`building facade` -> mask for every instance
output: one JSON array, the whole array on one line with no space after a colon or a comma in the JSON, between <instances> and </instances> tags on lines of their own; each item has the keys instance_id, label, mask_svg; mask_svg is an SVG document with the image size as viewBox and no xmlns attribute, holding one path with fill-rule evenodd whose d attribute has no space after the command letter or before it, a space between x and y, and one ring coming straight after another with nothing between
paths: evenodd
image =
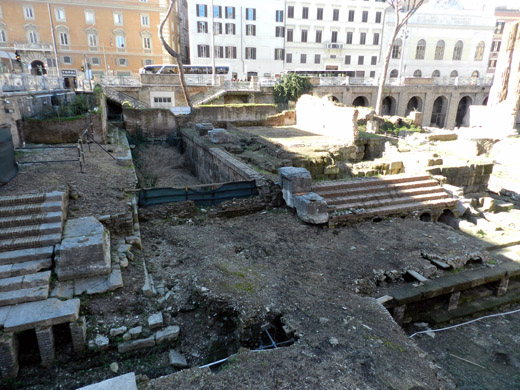
<instances>
[{"instance_id":1,"label":"building facade","mask_svg":"<svg viewBox=\"0 0 520 390\"><path fill-rule=\"evenodd\" d=\"M163 48L158 38L158 30L160 22L165 15L169 4L168 0L94 0L49 1L35 0L31 1L3 0L0 4L0 49L2 53L10 53L6 57L11 57L18 52L21 63L15 60L6 61L0 71L64 76L72 81L86 79L90 76L113 75L127 76L138 74L140 68L147 64L160 63L171 63L172 58ZM164 27L164 36L173 48L187 56L186 34L182 34L184 26L187 26L187 16L181 13L186 10L186 1L180 1Z\"/></svg>"},{"instance_id":2,"label":"building facade","mask_svg":"<svg viewBox=\"0 0 520 390\"><path fill-rule=\"evenodd\" d=\"M505 26L506 23L520 20L520 4L519 9L497 8L495 11L495 27L491 49L490 55L489 56L488 67L487 71L488 75L494 75L496 70L497 63L502 43L502 39Z\"/></svg>"}]
</instances>

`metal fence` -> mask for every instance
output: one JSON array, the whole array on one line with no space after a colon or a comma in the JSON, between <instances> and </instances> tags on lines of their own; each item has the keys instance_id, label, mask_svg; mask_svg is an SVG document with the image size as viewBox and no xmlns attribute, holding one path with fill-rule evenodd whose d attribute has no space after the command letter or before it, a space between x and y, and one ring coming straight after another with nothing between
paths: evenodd
<instances>
[{"instance_id":1,"label":"metal fence","mask_svg":"<svg viewBox=\"0 0 520 390\"><path fill-rule=\"evenodd\" d=\"M31 91L35 91L55 89L63 88L63 78L54 76L39 76L23 73L25 74L0 74L0 87L2 92Z\"/></svg>"},{"instance_id":2,"label":"metal fence","mask_svg":"<svg viewBox=\"0 0 520 390\"><path fill-rule=\"evenodd\" d=\"M159 188L143 189L139 191L139 198L138 202L139 206L144 207L160 204L178 202L190 200L199 206L207 206L216 205L226 200L242 198L247 198L258 195L258 191L256 185L256 180L250 181L243 181L197 186L190 188Z\"/></svg>"},{"instance_id":3,"label":"metal fence","mask_svg":"<svg viewBox=\"0 0 520 390\"><path fill-rule=\"evenodd\" d=\"M101 76L101 84L105 86L118 86L137 87L141 87L141 81L139 77L133 76Z\"/></svg>"}]
</instances>

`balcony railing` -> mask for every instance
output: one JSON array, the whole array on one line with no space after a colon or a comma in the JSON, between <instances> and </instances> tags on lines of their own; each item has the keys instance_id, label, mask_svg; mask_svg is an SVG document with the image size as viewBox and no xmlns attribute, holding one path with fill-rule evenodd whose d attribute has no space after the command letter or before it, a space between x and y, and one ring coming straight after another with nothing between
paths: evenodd
<instances>
[{"instance_id":1,"label":"balcony railing","mask_svg":"<svg viewBox=\"0 0 520 390\"><path fill-rule=\"evenodd\" d=\"M45 76L38 76L27 74L0 74L0 92L34 91L58 89L63 88L63 80L61 77Z\"/></svg>"},{"instance_id":2,"label":"balcony railing","mask_svg":"<svg viewBox=\"0 0 520 390\"><path fill-rule=\"evenodd\" d=\"M327 49L342 49L344 45L341 43L327 43L326 46Z\"/></svg>"},{"instance_id":3,"label":"balcony railing","mask_svg":"<svg viewBox=\"0 0 520 390\"><path fill-rule=\"evenodd\" d=\"M51 44L41 43L21 43L15 42L14 45L14 49L17 50L23 50L42 51L52 51L52 46Z\"/></svg>"}]
</instances>

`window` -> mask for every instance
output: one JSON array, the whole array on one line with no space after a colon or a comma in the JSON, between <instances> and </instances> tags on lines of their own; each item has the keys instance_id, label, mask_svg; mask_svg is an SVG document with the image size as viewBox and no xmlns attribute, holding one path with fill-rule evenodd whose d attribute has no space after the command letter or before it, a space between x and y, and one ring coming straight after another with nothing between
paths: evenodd
<instances>
[{"instance_id":1,"label":"window","mask_svg":"<svg viewBox=\"0 0 520 390\"><path fill-rule=\"evenodd\" d=\"M25 6L23 7L24 13L24 18L27 20L31 20L35 19L34 15L34 11L33 7L29 6Z\"/></svg>"},{"instance_id":2,"label":"window","mask_svg":"<svg viewBox=\"0 0 520 390\"><path fill-rule=\"evenodd\" d=\"M114 12L113 15L114 25L123 25L123 14L120 12Z\"/></svg>"},{"instance_id":3,"label":"window","mask_svg":"<svg viewBox=\"0 0 520 390\"><path fill-rule=\"evenodd\" d=\"M215 46L214 48L214 52L215 58L224 58L224 47L222 46Z\"/></svg>"},{"instance_id":4,"label":"window","mask_svg":"<svg viewBox=\"0 0 520 390\"><path fill-rule=\"evenodd\" d=\"M316 43L321 43L322 41L322 31L320 30L316 30L316 40L315 38Z\"/></svg>"},{"instance_id":5,"label":"window","mask_svg":"<svg viewBox=\"0 0 520 390\"><path fill-rule=\"evenodd\" d=\"M153 65L154 64L154 60L152 59L144 59L143 61L143 65L145 66L149 65Z\"/></svg>"},{"instance_id":6,"label":"window","mask_svg":"<svg viewBox=\"0 0 520 390\"><path fill-rule=\"evenodd\" d=\"M434 70L432 73L432 77L440 77L440 75L441 75L439 70Z\"/></svg>"},{"instance_id":7,"label":"window","mask_svg":"<svg viewBox=\"0 0 520 390\"><path fill-rule=\"evenodd\" d=\"M417 44L416 51L415 59L418 60L424 60L425 56L426 41L422 39L420 40L419 40Z\"/></svg>"},{"instance_id":8,"label":"window","mask_svg":"<svg viewBox=\"0 0 520 390\"><path fill-rule=\"evenodd\" d=\"M496 27L494 33L497 34L502 34L504 30L505 22L501 21L496 23Z\"/></svg>"},{"instance_id":9,"label":"window","mask_svg":"<svg viewBox=\"0 0 520 390\"><path fill-rule=\"evenodd\" d=\"M275 37L284 37L285 35L285 28L282 26L277 26L275 29Z\"/></svg>"},{"instance_id":10,"label":"window","mask_svg":"<svg viewBox=\"0 0 520 390\"><path fill-rule=\"evenodd\" d=\"M355 11L353 10L349 10L348 16L348 20L349 22L353 22L354 20L355 15Z\"/></svg>"},{"instance_id":11,"label":"window","mask_svg":"<svg viewBox=\"0 0 520 390\"><path fill-rule=\"evenodd\" d=\"M300 57L300 63L305 64L306 62L306 54L301 54Z\"/></svg>"},{"instance_id":12,"label":"window","mask_svg":"<svg viewBox=\"0 0 520 390\"><path fill-rule=\"evenodd\" d=\"M152 46L151 41L151 36L145 35L142 37L143 49L151 50Z\"/></svg>"},{"instance_id":13,"label":"window","mask_svg":"<svg viewBox=\"0 0 520 390\"><path fill-rule=\"evenodd\" d=\"M454 70L450 73L450 77L454 78L457 77L458 77L458 72L455 70Z\"/></svg>"},{"instance_id":14,"label":"window","mask_svg":"<svg viewBox=\"0 0 520 390\"><path fill-rule=\"evenodd\" d=\"M479 77L479 73L476 69L475 72L474 70L471 76L473 78L477 78Z\"/></svg>"},{"instance_id":15,"label":"window","mask_svg":"<svg viewBox=\"0 0 520 390\"><path fill-rule=\"evenodd\" d=\"M226 23L226 34L233 35L235 35L236 31L236 27L234 23Z\"/></svg>"},{"instance_id":16,"label":"window","mask_svg":"<svg viewBox=\"0 0 520 390\"><path fill-rule=\"evenodd\" d=\"M274 58L276 60L283 60L284 58L284 50L282 49L275 49L275 53Z\"/></svg>"},{"instance_id":17,"label":"window","mask_svg":"<svg viewBox=\"0 0 520 390\"><path fill-rule=\"evenodd\" d=\"M125 37L123 33L118 33L116 36L116 44L117 48L122 49L126 48L125 47Z\"/></svg>"},{"instance_id":18,"label":"window","mask_svg":"<svg viewBox=\"0 0 520 390\"><path fill-rule=\"evenodd\" d=\"M128 66L128 59L126 58L118 58L117 60L117 64L120 66Z\"/></svg>"},{"instance_id":19,"label":"window","mask_svg":"<svg viewBox=\"0 0 520 390\"><path fill-rule=\"evenodd\" d=\"M256 25L248 24L246 26L246 35L251 36L256 36Z\"/></svg>"},{"instance_id":20,"label":"window","mask_svg":"<svg viewBox=\"0 0 520 390\"><path fill-rule=\"evenodd\" d=\"M380 11L376 12L375 19L375 23L381 23L382 17L382 12L378 12Z\"/></svg>"},{"instance_id":21,"label":"window","mask_svg":"<svg viewBox=\"0 0 520 390\"><path fill-rule=\"evenodd\" d=\"M374 33L373 36L373 45L379 45L380 34L378 33Z\"/></svg>"},{"instance_id":22,"label":"window","mask_svg":"<svg viewBox=\"0 0 520 390\"><path fill-rule=\"evenodd\" d=\"M496 68L497 62L497 60L490 60L488 64L488 67L492 68Z\"/></svg>"},{"instance_id":23,"label":"window","mask_svg":"<svg viewBox=\"0 0 520 390\"><path fill-rule=\"evenodd\" d=\"M347 32L347 36L346 41L347 44L352 44L353 40L353 32Z\"/></svg>"},{"instance_id":24,"label":"window","mask_svg":"<svg viewBox=\"0 0 520 390\"><path fill-rule=\"evenodd\" d=\"M439 40L441 41L438 41L436 46L434 59L437 60L443 60L445 46L445 42L443 40Z\"/></svg>"},{"instance_id":25,"label":"window","mask_svg":"<svg viewBox=\"0 0 520 390\"><path fill-rule=\"evenodd\" d=\"M363 23L367 23L368 21L368 11L363 11L362 14L362 21Z\"/></svg>"},{"instance_id":26,"label":"window","mask_svg":"<svg viewBox=\"0 0 520 390\"><path fill-rule=\"evenodd\" d=\"M222 24L221 22L214 22L214 33L217 34L222 34L223 31Z\"/></svg>"},{"instance_id":27,"label":"window","mask_svg":"<svg viewBox=\"0 0 520 390\"><path fill-rule=\"evenodd\" d=\"M418 78L422 77L422 71L418 69L414 71L413 75L414 77L418 77Z\"/></svg>"},{"instance_id":28,"label":"window","mask_svg":"<svg viewBox=\"0 0 520 390\"><path fill-rule=\"evenodd\" d=\"M317 20L323 20L323 8L317 8Z\"/></svg>"},{"instance_id":29,"label":"window","mask_svg":"<svg viewBox=\"0 0 520 390\"><path fill-rule=\"evenodd\" d=\"M345 55L345 63L346 65L350 65L351 63L351 55Z\"/></svg>"},{"instance_id":30,"label":"window","mask_svg":"<svg viewBox=\"0 0 520 390\"><path fill-rule=\"evenodd\" d=\"M147 14L141 14L141 26L148 27L150 26L149 15Z\"/></svg>"},{"instance_id":31,"label":"window","mask_svg":"<svg viewBox=\"0 0 520 390\"><path fill-rule=\"evenodd\" d=\"M64 8L55 8L54 11L55 11L55 15L56 21L64 22L66 21L66 17L65 10Z\"/></svg>"},{"instance_id":32,"label":"window","mask_svg":"<svg viewBox=\"0 0 520 390\"><path fill-rule=\"evenodd\" d=\"M398 39L396 39L393 46L392 47L392 51L391 58L394 59L400 59L401 57L402 41L399 37Z\"/></svg>"},{"instance_id":33,"label":"window","mask_svg":"<svg viewBox=\"0 0 520 390\"><path fill-rule=\"evenodd\" d=\"M276 22L283 22L283 11L281 10L276 10L276 14L275 19Z\"/></svg>"},{"instance_id":34,"label":"window","mask_svg":"<svg viewBox=\"0 0 520 390\"><path fill-rule=\"evenodd\" d=\"M154 103L164 104L165 103L170 103L172 102L172 98L170 97L154 97Z\"/></svg>"},{"instance_id":35,"label":"window","mask_svg":"<svg viewBox=\"0 0 520 390\"><path fill-rule=\"evenodd\" d=\"M293 42L293 29L287 29L287 42Z\"/></svg>"},{"instance_id":36,"label":"window","mask_svg":"<svg viewBox=\"0 0 520 390\"><path fill-rule=\"evenodd\" d=\"M73 64L73 57L68 56L64 56L61 58L61 62L64 64Z\"/></svg>"},{"instance_id":37,"label":"window","mask_svg":"<svg viewBox=\"0 0 520 390\"><path fill-rule=\"evenodd\" d=\"M370 76L368 77L373 78L375 77L375 71L370 71Z\"/></svg>"},{"instance_id":38,"label":"window","mask_svg":"<svg viewBox=\"0 0 520 390\"><path fill-rule=\"evenodd\" d=\"M5 28L1 27L0 30L0 42L3 43L7 42L7 34Z\"/></svg>"},{"instance_id":39,"label":"window","mask_svg":"<svg viewBox=\"0 0 520 390\"><path fill-rule=\"evenodd\" d=\"M491 52L499 52L501 47L501 41L493 41L491 49Z\"/></svg>"},{"instance_id":40,"label":"window","mask_svg":"<svg viewBox=\"0 0 520 390\"><path fill-rule=\"evenodd\" d=\"M307 42L307 38L308 32L307 30L301 30L301 42Z\"/></svg>"},{"instance_id":41,"label":"window","mask_svg":"<svg viewBox=\"0 0 520 390\"><path fill-rule=\"evenodd\" d=\"M69 37L67 32L63 31L61 32L59 32L59 44L62 46L68 46L70 42L69 41Z\"/></svg>"},{"instance_id":42,"label":"window","mask_svg":"<svg viewBox=\"0 0 520 390\"><path fill-rule=\"evenodd\" d=\"M336 31L332 31L331 34L331 42L333 43L337 43L338 32Z\"/></svg>"},{"instance_id":43,"label":"window","mask_svg":"<svg viewBox=\"0 0 520 390\"><path fill-rule=\"evenodd\" d=\"M237 50L235 46L226 46L225 51L226 49L226 54L225 52L226 58L235 59L237 58Z\"/></svg>"},{"instance_id":44,"label":"window","mask_svg":"<svg viewBox=\"0 0 520 390\"><path fill-rule=\"evenodd\" d=\"M286 56L286 63L292 63L292 53L287 53Z\"/></svg>"},{"instance_id":45,"label":"window","mask_svg":"<svg viewBox=\"0 0 520 390\"><path fill-rule=\"evenodd\" d=\"M475 61L482 61L483 59L484 51L485 47L485 43L482 41L477 45L474 58Z\"/></svg>"},{"instance_id":46,"label":"window","mask_svg":"<svg viewBox=\"0 0 520 390\"><path fill-rule=\"evenodd\" d=\"M204 21L198 21L197 24L197 32L200 33L208 33L208 22Z\"/></svg>"},{"instance_id":47,"label":"window","mask_svg":"<svg viewBox=\"0 0 520 390\"><path fill-rule=\"evenodd\" d=\"M339 21L339 9L333 9L333 21Z\"/></svg>"},{"instance_id":48,"label":"window","mask_svg":"<svg viewBox=\"0 0 520 390\"><path fill-rule=\"evenodd\" d=\"M198 45L197 48L198 57L201 58L208 58L210 57L209 53L209 49L210 49L209 45Z\"/></svg>"},{"instance_id":49,"label":"window","mask_svg":"<svg viewBox=\"0 0 520 390\"><path fill-rule=\"evenodd\" d=\"M397 69L393 69L390 73L390 78L397 78L399 75L399 73Z\"/></svg>"},{"instance_id":50,"label":"window","mask_svg":"<svg viewBox=\"0 0 520 390\"><path fill-rule=\"evenodd\" d=\"M457 41L454 48L452 60L461 60L463 48L463 42L459 40L460 41Z\"/></svg>"},{"instance_id":51,"label":"window","mask_svg":"<svg viewBox=\"0 0 520 390\"><path fill-rule=\"evenodd\" d=\"M364 63L364 56L358 56L358 65L363 65Z\"/></svg>"},{"instance_id":52,"label":"window","mask_svg":"<svg viewBox=\"0 0 520 390\"><path fill-rule=\"evenodd\" d=\"M225 8L225 17L228 19L235 19L235 7L231 7L227 6Z\"/></svg>"},{"instance_id":53,"label":"window","mask_svg":"<svg viewBox=\"0 0 520 390\"><path fill-rule=\"evenodd\" d=\"M85 24L95 25L95 14L93 10L85 10Z\"/></svg>"},{"instance_id":54,"label":"window","mask_svg":"<svg viewBox=\"0 0 520 390\"><path fill-rule=\"evenodd\" d=\"M314 61L315 64L320 64L321 60L321 55L319 54L315 54Z\"/></svg>"},{"instance_id":55,"label":"window","mask_svg":"<svg viewBox=\"0 0 520 390\"><path fill-rule=\"evenodd\" d=\"M39 39L38 34L36 30L29 30L27 33L28 42L34 44L38 43Z\"/></svg>"},{"instance_id":56,"label":"window","mask_svg":"<svg viewBox=\"0 0 520 390\"><path fill-rule=\"evenodd\" d=\"M199 17L206 17L208 16L207 11L207 5L199 4L197 4L196 7L196 16Z\"/></svg>"},{"instance_id":57,"label":"window","mask_svg":"<svg viewBox=\"0 0 520 390\"><path fill-rule=\"evenodd\" d=\"M246 47L245 50L245 57L246 59L255 60L256 58L256 48L254 47Z\"/></svg>"},{"instance_id":58,"label":"window","mask_svg":"<svg viewBox=\"0 0 520 390\"><path fill-rule=\"evenodd\" d=\"M256 20L256 9L252 8L246 8L246 20L248 20L252 21Z\"/></svg>"},{"instance_id":59,"label":"window","mask_svg":"<svg viewBox=\"0 0 520 390\"><path fill-rule=\"evenodd\" d=\"M377 65L377 56L372 56L371 59L371 65Z\"/></svg>"},{"instance_id":60,"label":"window","mask_svg":"<svg viewBox=\"0 0 520 390\"><path fill-rule=\"evenodd\" d=\"M213 12L214 18L222 18L222 7L220 6L214 6L213 8Z\"/></svg>"},{"instance_id":61,"label":"window","mask_svg":"<svg viewBox=\"0 0 520 390\"><path fill-rule=\"evenodd\" d=\"M365 32L361 32L360 35L360 43L361 45L365 45L366 43L366 34Z\"/></svg>"},{"instance_id":62,"label":"window","mask_svg":"<svg viewBox=\"0 0 520 390\"><path fill-rule=\"evenodd\" d=\"M302 19L308 19L309 9L308 7L302 7Z\"/></svg>"},{"instance_id":63,"label":"window","mask_svg":"<svg viewBox=\"0 0 520 390\"><path fill-rule=\"evenodd\" d=\"M2 9L0 4L0 19L3 18Z\"/></svg>"},{"instance_id":64,"label":"window","mask_svg":"<svg viewBox=\"0 0 520 390\"><path fill-rule=\"evenodd\" d=\"M99 57L91 57L89 61L90 61L91 64L96 65L100 65L101 63L101 58Z\"/></svg>"},{"instance_id":65,"label":"window","mask_svg":"<svg viewBox=\"0 0 520 390\"><path fill-rule=\"evenodd\" d=\"M287 18L294 18L294 6L288 6L287 9Z\"/></svg>"}]
</instances>

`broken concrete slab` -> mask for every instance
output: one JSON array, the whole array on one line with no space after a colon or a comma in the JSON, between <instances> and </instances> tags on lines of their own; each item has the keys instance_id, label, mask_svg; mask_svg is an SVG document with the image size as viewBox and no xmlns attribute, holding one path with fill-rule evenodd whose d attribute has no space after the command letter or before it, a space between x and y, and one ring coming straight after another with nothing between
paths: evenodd
<instances>
[{"instance_id":1,"label":"broken concrete slab","mask_svg":"<svg viewBox=\"0 0 520 390\"><path fill-rule=\"evenodd\" d=\"M84 293L89 294L87 295L102 293L115 290L115 289L123 287L123 284L121 270L119 266L114 266L114 268L110 274L111 275L96 276L88 278L76 279L74 281L74 295L78 296Z\"/></svg>"},{"instance_id":2,"label":"broken concrete slab","mask_svg":"<svg viewBox=\"0 0 520 390\"><path fill-rule=\"evenodd\" d=\"M180 327L176 325L172 325L165 328L156 332L155 334L155 338L157 345L167 342L173 341L177 339L179 335L180 331Z\"/></svg>"},{"instance_id":3,"label":"broken concrete slab","mask_svg":"<svg viewBox=\"0 0 520 390\"><path fill-rule=\"evenodd\" d=\"M124 342L118 345L118 352L120 353L124 353L142 349L150 348L154 346L155 346L155 339L154 335L144 339L140 339Z\"/></svg>"},{"instance_id":4,"label":"broken concrete slab","mask_svg":"<svg viewBox=\"0 0 520 390\"><path fill-rule=\"evenodd\" d=\"M75 321L79 318L80 299L72 299L64 301L54 298L48 299L36 302L23 303L12 307L7 316L4 326L6 331L21 331L34 328L37 326L45 326L54 325L62 323Z\"/></svg>"},{"instance_id":5,"label":"broken concrete slab","mask_svg":"<svg viewBox=\"0 0 520 390\"><path fill-rule=\"evenodd\" d=\"M137 386L136 382L135 373L132 372L94 384L79 388L76 390L137 390Z\"/></svg>"},{"instance_id":6,"label":"broken concrete slab","mask_svg":"<svg viewBox=\"0 0 520 390\"><path fill-rule=\"evenodd\" d=\"M174 350L170 350L169 353L169 361L171 366L175 368L187 368L188 366L186 359L183 355L178 352Z\"/></svg>"}]
</instances>

